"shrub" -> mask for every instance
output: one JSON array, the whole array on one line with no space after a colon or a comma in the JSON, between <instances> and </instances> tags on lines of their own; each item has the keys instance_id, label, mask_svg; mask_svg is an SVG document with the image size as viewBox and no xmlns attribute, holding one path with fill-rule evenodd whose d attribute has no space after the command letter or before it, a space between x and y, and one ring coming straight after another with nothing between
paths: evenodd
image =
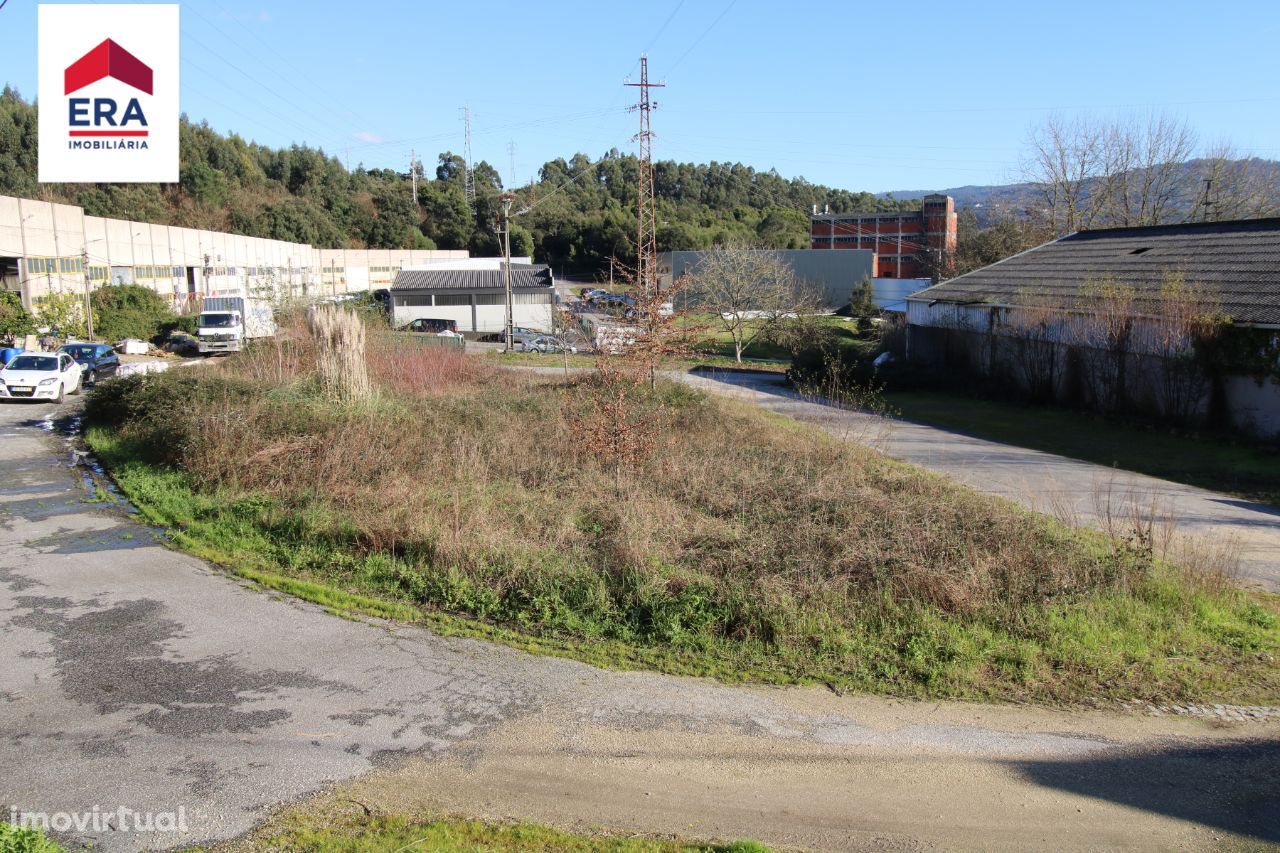
<instances>
[{"instance_id":1,"label":"shrub","mask_svg":"<svg viewBox=\"0 0 1280 853\"><path fill-rule=\"evenodd\" d=\"M150 340L159 336L164 325L176 321L168 302L152 289L134 284L107 285L92 292L90 299L95 318L95 333L103 339L113 341L129 338Z\"/></svg>"},{"instance_id":2,"label":"shrub","mask_svg":"<svg viewBox=\"0 0 1280 853\"><path fill-rule=\"evenodd\" d=\"M0 852L5 853L63 853L64 848L48 838L40 831L36 829L21 827L5 822L0 822Z\"/></svg>"},{"instance_id":3,"label":"shrub","mask_svg":"<svg viewBox=\"0 0 1280 853\"><path fill-rule=\"evenodd\" d=\"M175 332L183 333L193 337L197 334L197 315L177 315L168 318L161 323L158 329L157 337L163 340L169 338Z\"/></svg>"},{"instance_id":4,"label":"shrub","mask_svg":"<svg viewBox=\"0 0 1280 853\"><path fill-rule=\"evenodd\" d=\"M87 397L84 410L86 424L105 426L127 426L126 432L139 438L148 458L156 462L178 463L187 448L195 418L201 409L219 401L234 401L242 403L260 394L260 390L250 383L212 370L189 368L154 374L138 374L111 378L99 383Z\"/></svg>"},{"instance_id":5,"label":"shrub","mask_svg":"<svg viewBox=\"0 0 1280 853\"><path fill-rule=\"evenodd\" d=\"M20 294L12 291L0 291L0 338L9 338L18 339L26 335L35 333L36 329L35 318L23 305Z\"/></svg>"}]
</instances>

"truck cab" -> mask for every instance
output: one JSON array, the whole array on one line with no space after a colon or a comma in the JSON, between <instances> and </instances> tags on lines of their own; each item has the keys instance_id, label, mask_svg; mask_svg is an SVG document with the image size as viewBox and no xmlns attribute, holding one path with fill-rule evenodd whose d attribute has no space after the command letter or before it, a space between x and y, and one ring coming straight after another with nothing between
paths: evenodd
<instances>
[{"instance_id":1,"label":"truck cab","mask_svg":"<svg viewBox=\"0 0 1280 853\"><path fill-rule=\"evenodd\" d=\"M242 344L243 319L239 311L232 310L228 311L210 311L202 313L198 316L197 325L198 346L201 353L223 352L239 352Z\"/></svg>"}]
</instances>

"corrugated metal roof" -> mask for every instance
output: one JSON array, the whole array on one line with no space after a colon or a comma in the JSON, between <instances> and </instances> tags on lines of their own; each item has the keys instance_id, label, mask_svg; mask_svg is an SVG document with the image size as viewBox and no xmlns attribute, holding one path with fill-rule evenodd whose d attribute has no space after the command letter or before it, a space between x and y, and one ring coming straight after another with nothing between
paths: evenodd
<instances>
[{"instance_id":1,"label":"corrugated metal roof","mask_svg":"<svg viewBox=\"0 0 1280 853\"><path fill-rule=\"evenodd\" d=\"M421 270L403 270L398 273L391 287L391 291L465 291L500 290L504 288L504 270L489 270L445 269L439 270L425 269ZM549 266L536 264L513 264L511 270L513 290L550 289L553 285L553 277Z\"/></svg>"},{"instance_id":2,"label":"corrugated metal roof","mask_svg":"<svg viewBox=\"0 0 1280 853\"><path fill-rule=\"evenodd\" d=\"M1049 298L1065 307L1080 307L1081 289L1088 283L1107 276L1136 289L1139 301L1156 298L1168 272L1181 272L1188 282L1204 286L1216 293L1224 311L1237 323L1280 324L1280 218L1225 222L1108 229L1078 232L912 295L909 299L974 304L1010 304L1025 292Z\"/></svg>"}]
</instances>

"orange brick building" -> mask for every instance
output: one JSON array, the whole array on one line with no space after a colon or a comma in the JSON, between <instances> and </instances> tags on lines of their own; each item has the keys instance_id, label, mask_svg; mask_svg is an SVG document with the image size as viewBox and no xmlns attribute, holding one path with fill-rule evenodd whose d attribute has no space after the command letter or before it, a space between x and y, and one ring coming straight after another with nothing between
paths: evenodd
<instances>
[{"instance_id":1,"label":"orange brick building","mask_svg":"<svg viewBox=\"0 0 1280 853\"><path fill-rule=\"evenodd\" d=\"M953 199L947 195L936 194L923 197L921 210L917 212L885 213L872 214L815 212L811 215L811 249L868 249L876 253L874 277L891 278L919 278L928 276L917 257L922 254L941 254L944 268L954 260L957 240L957 219Z\"/></svg>"}]
</instances>

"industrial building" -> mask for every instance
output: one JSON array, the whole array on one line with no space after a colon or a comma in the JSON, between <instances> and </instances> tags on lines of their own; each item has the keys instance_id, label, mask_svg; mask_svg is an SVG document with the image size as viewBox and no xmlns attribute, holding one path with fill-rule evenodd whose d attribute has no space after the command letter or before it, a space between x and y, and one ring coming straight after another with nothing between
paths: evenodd
<instances>
[{"instance_id":1,"label":"industrial building","mask_svg":"<svg viewBox=\"0 0 1280 853\"><path fill-rule=\"evenodd\" d=\"M800 249L796 250L757 250L777 257L790 266L799 280L806 282L821 294L823 303L830 309L838 309L849 304L853 287L865 277L872 277L874 301L882 309L905 311L905 300L908 295L930 285L930 279L876 278L876 254L870 249L834 253ZM686 274L695 273L698 264L707 251L676 251L659 255L658 269L661 286L665 287Z\"/></svg>"},{"instance_id":2,"label":"industrial building","mask_svg":"<svg viewBox=\"0 0 1280 853\"><path fill-rule=\"evenodd\" d=\"M409 250L319 249L309 245L226 233L91 216L78 206L0 196L0 288L21 293L25 307L37 311L50 292L83 293L86 285L86 256L89 287L126 283L142 284L171 299L177 311L205 296L231 296L264 291L284 295L330 295L389 287L401 268L434 260L467 259L466 250Z\"/></svg>"},{"instance_id":3,"label":"industrial building","mask_svg":"<svg viewBox=\"0 0 1280 853\"><path fill-rule=\"evenodd\" d=\"M1187 410L1182 414L1199 422L1225 423L1264 439L1280 438L1280 218L1091 230L1074 233L909 296L907 358L918 363L985 374L1009 386L1039 387L1041 396L1081 405L1146 411L1171 421L1179 414L1173 392L1179 392ZM1173 337L1160 330L1161 304L1171 276L1201 290L1214 305L1200 305L1195 311L1219 311L1227 319L1213 348L1222 359L1208 367L1186 353L1182 332ZM1132 304L1099 302L1096 288L1107 281L1132 290ZM1126 315L1114 318L1104 312L1123 310Z\"/></svg>"},{"instance_id":4,"label":"industrial building","mask_svg":"<svg viewBox=\"0 0 1280 853\"><path fill-rule=\"evenodd\" d=\"M956 252L958 221L952 197L940 194L924 196L921 211L871 214L818 212L816 205L811 213L811 249L867 250L875 254L873 278L921 278L927 275L919 259L920 254L931 253L940 257L942 268L949 266Z\"/></svg>"},{"instance_id":5,"label":"industrial building","mask_svg":"<svg viewBox=\"0 0 1280 853\"><path fill-rule=\"evenodd\" d=\"M390 289L392 322L397 329L417 319L439 319L455 321L459 332L501 332L505 327L505 269L501 258L476 258L472 259L434 261L405 268L397 274ZM550 266L530 263L530 258L514 258L511 267L513 314L513 326L547 330L551 330L555 297L554 281Z\"/></svg>"}]
</instances>

